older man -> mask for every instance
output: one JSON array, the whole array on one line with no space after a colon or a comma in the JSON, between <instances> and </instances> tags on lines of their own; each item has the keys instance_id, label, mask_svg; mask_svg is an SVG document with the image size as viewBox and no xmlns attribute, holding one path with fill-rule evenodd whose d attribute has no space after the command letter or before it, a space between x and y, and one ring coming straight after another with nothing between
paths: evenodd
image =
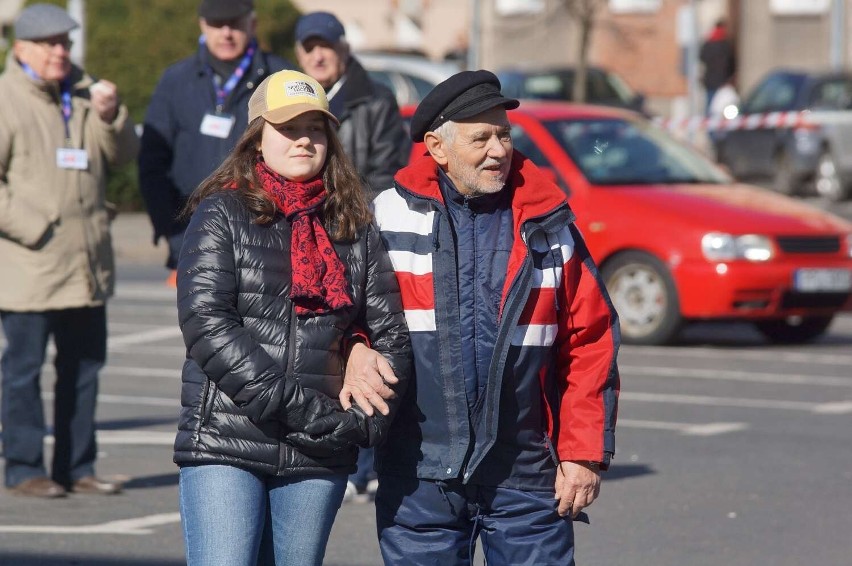
<instances>
[{"instance_id":1,"label":"older man","mask_svg":"<svg viewBox=\"0 0 852 566\"><path fill-rule=\"evenodd\" d=\"M313 12L304 15L298 20L295 28L297 61L305 73L317 80L326 90L330 108L341 124L338 133L346 153L351 159L360 175L366 180L373 195L392 186L394 174L407 163L411 145L406 135L395 98L389 89L371 81L368 74L350 51L341 22L329 12Z\"/></svg>"},{"instance_id":2,"label":"older man","mask_svg":"<svg viewBox=\"0 0 852 566\"><path fill-rule=\"evenodd\" d=\"M260 50L255 39L256 19L252 0L203 0L199 5L200 44L196 53L166 69L155 90L146 113L139 162L139 184L154 230L154 243L164 236L168 244L167 268L174 270L187 223L178 216L189 195L225 158L247 126L247 103L255 88L269 74L292 67L287 61Z\"/></svg>"},{"instance_id":3,"label":"older man","mask_svg":"<svg viewBox=\"0 0 852 566\"><path fill-rule=\"evenodd\" d=\"M488 564L574 564L572 519L597 498L601 471L608 467L613 450L619 380L616 360L619 338L617 318L562 192L525 157L514 150L506 110L518 107L518 101L501 96L499 79L488 71L464 71L439 84L420 104L412 119L411 137L429 151L396 174L395 186L374 199L376 220L397 272L415 359L415 381L403 398L386 443L377 449L378 489L376 501L380 546L386 564L470 564L472 541L480 535Z\"/></svg>"},{"instance_id":4,"label":"older man","mask_svg":"<svg viewBox=\"0 0 852 566\"><path fill-rule=\"evenodd\" d=\"M114 272L105 189L108 166L130 161L136 156L138 141L126 108L118 103L117 86L105 80L95 81L69 61L70 31L79 26L64 10L49 4L33 4L21 12L15 23L15 41L0 81L0 217L0 315L7 344L2 356L2 431L6 487L18 495L52 498L64 496L67 491L110 494L121 490L121 484L95 477L95 410L99 371L106 359L106 300L113 293ZM54 451L51 479L46 472L43 454L45 427L39 383L48 340L52 335L55 345Z\"/></svg>"}]
</instances>

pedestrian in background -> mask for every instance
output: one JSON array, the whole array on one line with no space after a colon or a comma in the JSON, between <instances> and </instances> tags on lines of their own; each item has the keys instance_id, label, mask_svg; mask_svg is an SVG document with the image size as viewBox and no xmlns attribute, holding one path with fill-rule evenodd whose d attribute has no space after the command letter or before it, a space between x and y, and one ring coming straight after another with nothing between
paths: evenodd
<instances>
[{"instance_id":1,"label":"pedestrian in background","mask_svg":"<svg viewBox=\"0 0 852 566\"><path fill-rule=\"evenodd\" d=\"M734 47L730 39L726 19L719 19L701 47L699 56L704 68L702 80L706 93L706 105L705 112L706 116L711 116L711 105L718 90L727 85L732 90L734 86L734 78L736 71L736 61Z\"/></svg>"},{"instance_id":2,"label":"pedestrian in background","mask_svg":"<svg viewBox=\"0 0 852 566\"><path fill-rule=\"evenodd\" d=\"M373 224L362 185L337 140L324 91L318 83L303 73L287 70L270 75L254 92L248 106L249 125L230 156L194 193L188 205L193 210L178 263L178 317L189 356L183 368L182 408L173 459L180 465L180 503L188 565L254 566L260 553L268 563L291 566L321 564L332 525L356 460L357 444L372 445L382 440L393 413L374 413L371 418L355 406L344 412L335 398L343 391L345 336L356 329L365 334L376 354L385 357L398 377L389 376L386 394L401 393L410 370L410 346L395 274Z\"/></svg>"},{"instance_id":3,"label":"pedestrian in background","mask_svg":"<svg viewBox=\"0 0 852 566\"><path fill-rule=\"evenodd\" d=\"M340 123L338 134L345 151L368 186L370 199L379 192L393 185L393 175L408 162L411 145L407 137L394 95L387 87L371 81L368 73L351 53L342 23L332 14L327 12L312 12L304 15L296 22L295 32L297 61L303 71L319 82L326 90L331 111Z\"/></svg>"},{"instance_id":4,"label":"pedestrian in background","mask_svg":"<svg viewBox=\"0 0 852 566\"><path fill-rule=\"evenodd\" d=\"M506 110L518 107L518 101L502 96L496 75L484 70L459 72L434 88L419 105L411 121L412 140L425 142L427 153L396 174L396 185L375 198L373 212L399 278L416 370L384 444L377 446L378 490L376 496L377 529L385 565L469 565L475 538L480 536L487 564L574 564L573 519L598 496L601 470L607 469L613 452L619 378L616 362L619 338L617 317L562 191L522 155L514 150Z\"/></svg>"},{"instance_id":5,"label":"pedestrian in background","mask_svg":"<svg viewBox=\"0 0 852 566\"><path fill-rule=\"evenodd\" d=\"M154 230L154 243L165 237L168 244L167 268L175 270L186 223L178 218L189 196L202 181L217 168L233 148L247 125L247 103L256 86L271 73L292 67L287 61L259 49L255 36L256 18L252 0L203 0L198 7L200 38L197 52L166 69L153 94L146 114L139 158L139 184ZM170 284L174 284L174 270L169 277Z\"/></svg>"},{"instance_id":6,"label":"pedestrian in background","mask_svg":"<svg viewBox=\"0 0 852 566\"><path fill-rule=\"evenodd\" d=\"M340 123L338 134L345 151L366 183L370 200L379 192L393 185L393 175L408 162L411 145L404 128L395 97L387 87L373 82L366 71L350 51L341 22L331 12L310 12L300 17L295 28L297 61L304 72L319 82L326 90L331 111ZM375 476L372 449L364 449L359 455L357 471L350 477L345 500L369 501L368 487Z\"/></svg>"},{"instance_id":7,"label":"pedestrian in background","mask_svg":"<svg viewBox=\"0 0 852 566\"><path fill-rule=\"evenodd\" d=\"M50 4L33 4L22 11L14 23L15 39L0 80L0 265L0 315L7 343L2 355L2 434L6 487L16 495L50 498L63 497L67 492L112 494L121 491L121 484L96 477L94 465L96 459L95 416L99 372L106 360L107 338L105 303L113 293L114 267L109 227L112 217L105 198L108 166L121 165L134 159L139 146L127 108L119 103L116 86L105 80L97 81L70 62L70 31L80 26L63 10ZM47 477L43 449L46 430L39 382L50 336L55 343L54 447L51 477Z\"/></svg>"}]
</instances>

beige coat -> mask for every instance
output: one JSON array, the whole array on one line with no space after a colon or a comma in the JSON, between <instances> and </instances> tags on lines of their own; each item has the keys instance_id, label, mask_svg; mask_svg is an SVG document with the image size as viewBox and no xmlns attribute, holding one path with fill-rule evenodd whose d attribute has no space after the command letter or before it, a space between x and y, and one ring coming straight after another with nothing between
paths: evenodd
<instances>
[{"instance_id":1,"label":"beige coat","mask_svg":"<svg viewBox=\"0 0 852 566\"><path fill-rule=\"evenodd\" d=\"M91 107L88 88L93 79L74 66L72 72L72 118L70 122L71 147L86 149L89 167L85 170L62 169L56 166L57 149L65 146L65 130L57 85L32 80L10 53L0 81L0 311L41 311L100 305L112 294L114 285L114 264L105 194L107 166L123 164L133 159L138 151L138 140L126 107L121 106L113 124L104 123Z\"/></svg>"}]
</instances>

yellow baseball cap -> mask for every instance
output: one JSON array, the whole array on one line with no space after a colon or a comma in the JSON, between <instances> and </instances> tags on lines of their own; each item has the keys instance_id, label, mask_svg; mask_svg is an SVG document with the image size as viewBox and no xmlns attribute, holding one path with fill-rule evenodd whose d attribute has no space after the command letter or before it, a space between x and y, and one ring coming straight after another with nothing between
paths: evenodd
<instances>
[{"instance_id":1,"label":"yellow baseball cap","mask_svg":"<svg viewBox=\"0 0 852 566\"><path fill-rule=\"evenodd\" d=\"M302 114L312 111L320 111L329 117L334 123L339 125L337 118L330 112L325 90L318 82L309 76L300 72L292 70L284 70L274 73L263 80L253 93L248 104L248 119L251 123L255 118L260 117L273 124L282 124Z\"/></svg>"}]
</instances>

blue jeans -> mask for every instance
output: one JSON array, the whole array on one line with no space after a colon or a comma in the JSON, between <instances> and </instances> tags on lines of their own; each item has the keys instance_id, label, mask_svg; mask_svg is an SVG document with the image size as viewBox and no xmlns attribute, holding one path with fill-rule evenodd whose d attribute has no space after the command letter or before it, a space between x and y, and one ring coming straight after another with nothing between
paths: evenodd
<instances>
[{"instance_id":1,"label":"blue jeans","mask_svg":"<svg viewBox=\"0 0 852 566\"><path fill-rule=\"evenodd\" d=\"M0 361L2 369L2 435L5 460L5 486L11 487L31 478L47 475L44 464L43 445L46 428L41 397L40 378L49 336L53 336L57 352L54 363L56 371L54 410L54 452L51 479L67 488L76 480L94 473L94 463L97 453L95 439L95 414L99 371L106 361L106 309L102 306L39 312L0 312L7 345Z\"/></svg>"},{"instance_id":2,"label":"blue jeans","mask_svg":"<svg viewBox=\"0 0 852 566\"><path fill-rule=\"evenodd\" d=\"M522 566L574 566L574 534L571 517L559 517L553 491L527 491L498 487L466 485L457 480L444 482L380 475L376 498L377 527L381 552L385 566L423 566L437 564L444 566L470 566L476 539L480 538L486 564Z\"/></svg>"},{"instance_id":3,"label":"blue jeans","mask_svg":"<svg viewBox=\"0 0 852 566\"><path fill-rule=\"evenodd\" d=\"M334 519L342 501L346 486L346 475L282 477L269 476L228 465L202 464L180 468L180 507L188 566L256 566L259 554L268 558L263 563L292 566L321 566ZM271 515L271 536L266 539L273 548L261 550L261 546L267 514Z\"/></svg>"}]
</instances>

